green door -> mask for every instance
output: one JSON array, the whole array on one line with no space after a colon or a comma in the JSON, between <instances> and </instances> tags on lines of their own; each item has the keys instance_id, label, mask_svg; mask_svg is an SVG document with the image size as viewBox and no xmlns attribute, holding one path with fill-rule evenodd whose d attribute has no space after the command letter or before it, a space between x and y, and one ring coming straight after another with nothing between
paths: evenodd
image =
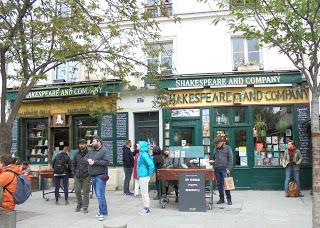
<instances>
[{"instance_id":1,"label":"green door","mask_svg":"<svg viewBox=\"0 0 320 228\"><path fill-rule=\"evenodd\" d=\"M242 127L218 127L213 129L214 137L219 136L223 137L227 140L226 144L232 148L233 156L233 168L231 174L233 176L235 185L237 189L250 189L251 187L252 172L251 171L253 158L252 160L252 154L248 152L251 151L250 140L248 140L250 127Z\"/></svg>"}]
</instances>

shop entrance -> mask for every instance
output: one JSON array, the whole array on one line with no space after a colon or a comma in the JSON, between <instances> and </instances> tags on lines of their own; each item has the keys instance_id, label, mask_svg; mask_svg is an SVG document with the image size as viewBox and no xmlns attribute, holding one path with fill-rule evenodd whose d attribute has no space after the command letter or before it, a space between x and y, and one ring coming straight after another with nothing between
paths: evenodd
<instances>
[{"instance_id":1,"label":"shop entrance","mask_svg":"<svg viewBox=\"0 0 320 228\"><path fill-rule=\"evenodd\" d=\"M53 151L59 151L63 149L65 147L69 147L70 143L69 142L69 128L52 128L52 143L51 147Z\"/></svg>"},{"instance_id":2,"label":"shop entrance","mask_svg":"<svg viewBox=\"0 0 320 228\"><path fill-rule=\"evenodd\" d=\"M252 152L251 147L252 142L250 142L249 138L249 133L250 127L222 127L213 129L214 137L220 136L226 139L226 144L232 148L234 162L233 160L233 168L232 175L237 189L238 188L247 189L251 188L252 170L252 154L250 151Z\"/></svg>"}]
</instances>

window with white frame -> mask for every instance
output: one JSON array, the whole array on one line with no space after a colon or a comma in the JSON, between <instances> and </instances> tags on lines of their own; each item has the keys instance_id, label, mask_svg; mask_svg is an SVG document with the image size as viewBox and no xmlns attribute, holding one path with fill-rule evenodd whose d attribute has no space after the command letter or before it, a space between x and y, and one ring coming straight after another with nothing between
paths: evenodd
<instances>
[{"instance_id":1,"label":"window with white frame","mask_svg":"<svg viewBox=\"0 0 320 228\"><path fill-rule=\"evenodd\" d=\"M72 82L79 81L79 63L77 62L67 62L66 64L62 64L57 67L56 70L56 79L59 80L64 80L67 82Z\"/></svg>"},{"instance_id":2,"label":"window with white frame","mask_svg":"<svg viewBox=\"0 0 320 228\"><path fill-rule=\"evenodd\" d=\"M154 17L169 16L173 15L172 0L147 0L146 3L147 4L146 9L150 11Z\"/></svg>"},{"instance_id":3,"label":"window with white frame","mask_svg":"<svg viewBox=\"0 0 320 228\"><path fill-rule=\"evenodd\" d=\"M173 45L172 41L170 42L166 42L164 43L147 45L146 50L148 70L148 72L155 71L159 73L169 74L172 73L172 63Z\"/></svg>"},{"instance_id":4,"label":"window with white frame","mask_svg":"<svg viewBox=\"0 0 320 228\"><path fill-rule=\"evenodd\" d=\"M233 63L233 67L234 69L240 66L247 65L260 65L261 61L260 51L258 46L259 42L257 39L248 39L240 37L236 37L232 38L232 45Z\"/></svg>"}]
</instances>

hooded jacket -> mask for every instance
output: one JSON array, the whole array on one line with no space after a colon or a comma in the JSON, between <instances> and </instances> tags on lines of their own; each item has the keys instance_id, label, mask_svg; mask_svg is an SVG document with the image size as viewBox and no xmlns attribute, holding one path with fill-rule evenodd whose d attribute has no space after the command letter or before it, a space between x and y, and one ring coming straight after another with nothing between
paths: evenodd
<instances>
[{"instance_id":1,"label":"hooded jacket","mask_svg":"<svg viewBox=\"0 0 320 228\"><path fill-rule=\"evenodd\" d=\"M20 174L20 167L16 165L8 165L10 166L6 166L3 170L0 171L0 185L4 187L5 186L7 187L4 189L3 190L3 194L2 205L0 205L0 207L8 211L14 210L15 206L14 199L12 193L14 193L16 190L18 182L17 178L14 173L9 172L5 172L6 170L10 170L19 174ZM9 184L8 186L5 185Z\"/></svg>"},{"instance_id":2,"label":"hooded jacket","mask_svg":"<svg viewBox=\"0 0 320 228\"><path fill-rule=\"evenodd\" d=\"M154 163L152 157L148 154L149 147L148 143L144 141L139 141L140 149L137 168L138 177L146 177L150 176L154 173L155 169Z\"/></svg>"}]
</instances>

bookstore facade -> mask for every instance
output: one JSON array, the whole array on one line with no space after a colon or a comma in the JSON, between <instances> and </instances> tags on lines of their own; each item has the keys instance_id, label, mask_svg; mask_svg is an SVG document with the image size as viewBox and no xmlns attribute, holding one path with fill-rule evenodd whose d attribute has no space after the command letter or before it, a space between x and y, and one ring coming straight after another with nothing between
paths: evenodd
<instances>
[{"instance_id":1,"label":"bookstore facade","mask_svg":"<svg viewBox=\"0 0 320 228\"><path fill-rule=\"evenodd\" d=\"M213 149L212 141L214 137L221 136L225 138L233 150L234 158L234 163L232 174L237 189L283 189L285 174L281 163L288 139L293 139L302 152L303 160L300 175L303 188L311 188L311 163L312 165L310 134L306 123L310 119L309 96L309 90L305 85L299 72L274 72L250 73L244 74L186 75L166 79L161 82L161 88L168 90L163 99L165 107L163 111L163 142L164 148L171 146L196 146L203 145L205 150L205 159L211 158Z\"/></svg>"},{"instance_id":2,"label":"bookstore facade","mask_svg":"<svg viewBox=\"0 0 320 228\"><path fill-rule=\"evenodd\" d=\"M127 117L126 113L116 113L117 93L120 89L119 81L102 82L98 82L65 84L34 88L27 96L20 108L13 129L13 145L10 153L18 155L24 161L28 161L32 164L48 164L52 159L53 154L58 151L61 151L64 147L68 147L69 151L74 152L77 150L77 142L81 139L86 139L89 145L92 141L93 135L100 135L106 140L110 150L110 160L111 164L117 159L115 148L113 140L113 136L118 134L118 139L122 142L127 139ZM15 100L16 91L12 90L7 93L7 100ZM113 129L112 127L118 125L124 129Z\"/></svg>"}]
</instances>

